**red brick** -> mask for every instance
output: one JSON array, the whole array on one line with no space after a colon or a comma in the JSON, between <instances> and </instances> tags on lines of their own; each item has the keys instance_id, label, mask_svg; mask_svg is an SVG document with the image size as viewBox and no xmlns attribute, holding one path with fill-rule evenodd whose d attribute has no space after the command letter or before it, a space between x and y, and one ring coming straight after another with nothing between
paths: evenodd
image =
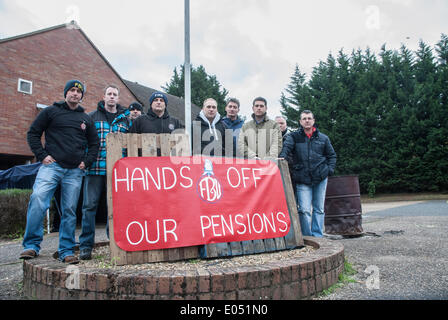
<instances>
[{"instance_id":1,"label":"red brick","mask_svg":"<svg viewBox=\"0 0 448 320\"><path fill-rule=\"evenodd\" d=\"M172 278L171 276L172 288L172 294L176 295L180 295L183 294L184 289L186 285L185 281L185 277L175 274Z\"/></svg>"},{"instance_id":2,"label":"red brick","mask_svg":"<svg viewBox=\"0 0 448 320\"><path fill-rule=\"evenodd\" d=\"M167 295L171 293L170 288L171 277L169 276L163 276L158 278L158 294L161 295Z\"/></svg>"},{"instance_id":3,"label":"red brick","mask_svg":"<svg viewBox=\"0 0 448 320\"><path fill-rule=\"evenodd\" d=\"M2 68L0 68L0 99L2 107L2 127L5 131L0 146L0 154L10 154L34 157L28 146L26 139L26 134L32 122L39 112L35 103L50 105L55 101L63 100L63 87L68 80L76 78L84 82L87 88L84 98L81 104L89 112L95 110L98 102L103 97L103 88L110 83L114 83L120 87L120 103L126 106L136 99L126 86L79 30L62 27L56 29L0 43L0 55L2 59ZM32 95L17 92L17 86L19 77L33 82ZM20 120L17 121L16 110L20 110ZM54 47L57 42L57 51Z\"/></svg>"}]
</instances>

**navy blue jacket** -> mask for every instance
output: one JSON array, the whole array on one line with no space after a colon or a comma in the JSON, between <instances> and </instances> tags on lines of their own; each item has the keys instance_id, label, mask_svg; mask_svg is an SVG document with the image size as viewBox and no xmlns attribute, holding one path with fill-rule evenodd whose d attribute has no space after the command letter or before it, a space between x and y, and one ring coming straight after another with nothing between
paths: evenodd
<instances>
[{"instance_id":1,"label":"navy blue jacket","mask_svg":"<svg viewBox=\"0 0 448 320\"><path fill-rule=\"evenodd\" d=\"M318 183L334 173L336 162L336 154L328 136L322 133L317 129L309 139L303 129L303 128L289 134L284 142L282 151L278 157L288 159L289 155L293 157L292 178L293 182L297 184L303 184L310 185Z\"/></svg>"}]
</instances>

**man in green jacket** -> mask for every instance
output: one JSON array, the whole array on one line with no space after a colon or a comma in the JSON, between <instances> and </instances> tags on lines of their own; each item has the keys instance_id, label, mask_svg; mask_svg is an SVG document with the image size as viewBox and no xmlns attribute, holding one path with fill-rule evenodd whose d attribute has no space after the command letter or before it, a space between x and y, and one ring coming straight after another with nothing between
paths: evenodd
<instances>
[{"instance_id":1,"label":"man in green jacket","mask_svg":"<svg viewBox=\"0 0 448 320\"><path fill-rule=\"evenodd\" d=\"M282 149L282 135L280 131L279 126L276 121L270 119L267 115L267 101L262 97L256 97L253 102L253 108L252 120L245 123L241 130L238 142L239 155L249 159L276 159L281 151Z\"/></svg>"}]
</instances>

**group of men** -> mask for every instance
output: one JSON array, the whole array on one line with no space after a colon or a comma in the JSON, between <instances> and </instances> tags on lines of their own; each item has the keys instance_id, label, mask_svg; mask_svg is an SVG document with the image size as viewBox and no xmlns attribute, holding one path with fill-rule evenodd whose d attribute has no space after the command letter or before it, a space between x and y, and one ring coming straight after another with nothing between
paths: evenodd
<instances>
[{"instance_id":1,"label":"group of men","mask_svg":"<svg viewBox=\"0 0 448 320\"><path fill-rule=\"evenodd\" d=\"M27 134L27 139L31 149L42 165L37 175L28 207L26 228L23 243L24 249L20 255L20 259L31 259L38 256L43 238L42 222L56 188L60 185L62 215L59 230L59 241L58 256L61 261L70 264L76 264L80 260L74 255L77 204L84 178L81 233L79 237L80 259L85 260L91 259L95 236L95 219L101 195L106 186L106 137L109 132L136 133L170 133L183 127L180 121L168 114L168 97L163 92L154 92L149 99L149 111L144 115L142 105L134 101L127 109L119 104L120 91L117 86L110 85L105 88L103 99L99 102L96 110L88 114L80 104L86 88L79 80L69 80L64 87L64 101L57 102L42 111L32 124ZM194 155L217 156L274 160L280 158L288 159L291 167L291 177L297 191L296 198L299 205L299 215L303 235L323 237L324 203L327 177L335 171L336 155L328 137L320 132L314 124L314 117L311 111L306 110L301 113L300 130L290 132L283 117L276 117L275 121L267 117L267 100L258 96L252 103L252 120L244 122L238 114L240 110L240 101L235 98L228 99L225 106L226 116L221 118L216 100L212 98L206 99L199 114L192 125L192 149ZM45 145L40 141L45 134Z\"/></svg>"}]
</instances>

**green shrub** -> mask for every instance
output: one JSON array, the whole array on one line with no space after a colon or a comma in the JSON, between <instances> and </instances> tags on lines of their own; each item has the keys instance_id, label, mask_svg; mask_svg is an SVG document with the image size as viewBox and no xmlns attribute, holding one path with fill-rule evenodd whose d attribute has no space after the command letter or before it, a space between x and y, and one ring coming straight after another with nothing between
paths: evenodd
<instances>
[{"instance_id":1,"label":"green shrub","mask_svg":"<svg viewBox=\"0 0 448 320\"><path fill-rule=\"evenodd\" d=\"M0 190L0 237L21 236L25 230L26 222L26 216L28 203L32 192L32 190L11 189Z\"/></svg>"}]
</instances>

